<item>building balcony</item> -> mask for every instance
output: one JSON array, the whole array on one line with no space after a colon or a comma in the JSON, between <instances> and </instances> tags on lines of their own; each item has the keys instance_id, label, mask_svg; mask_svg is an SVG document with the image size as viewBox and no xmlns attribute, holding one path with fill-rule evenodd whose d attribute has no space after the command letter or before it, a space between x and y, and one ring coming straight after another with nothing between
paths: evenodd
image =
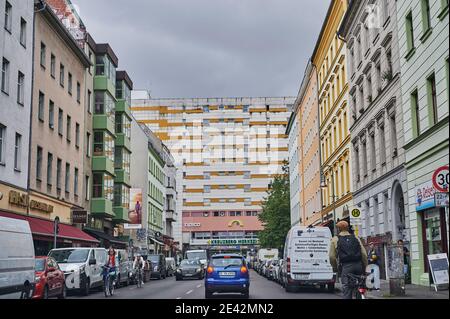
<instances>
[{"instance_id":1,"label":"building balcony","mask_svg":"<svg viewBox=\"0 0 450 319\"><path fill-rule=\"evenodd\" d=\"M113 135L115 135L115 127L114 123L107 115L97 114L93 116L93 129L96 130L106 130Z\"/></svg>"},{"instance_id":2,"label":"building balcony","mask_svg":"<svg viewBox=\"0 0 450 319\"><path fill-rule=\"evenodd\" d=\"M125 208L121 206L115 206L117 207L113 207L113 209L115 216L112 220L116 223L129 223L128 214L128 209Z\"/></svg>"},{"instance_id":3,"label":"building balcony","mask_svg":"<svg viewBox=\"0 0 450 319\"><path fill-rule=\"evenodd\" d=\"M118 100L116 103L116 110L114 111L121 113L126 113L130 118L131 116L131 112L130 107L127 101L125 100Z\"/></svg>"},{"instance_id":4,"label":"building balcony","mask_svg":"<svg viewBox=\"0 0 450 319\"><path fill-rule=\"evenodd\" d=\"M114 162L109 159L108 157L104 156L95 156L93 157L92 166L92 171L97 171L106 172L114 176L115 174L114 166Z\"/></svg>"},{"instance_id":5,"label":"building balcony","mask_svg":"<svg viewBox=\"0 0 450 319\"><path fill-rule=\"evenodd\" d=\"M115 172L116 177L114 178L115 183L120 183L128 185L126 186L131 186L130 181L130 174L128 173L123 169L116 169Z\"/></svg>"},{"instance_id":6,"label":"building balcony","mask_svg":"<svg viewBox=\"0 0 450 319\"><path fill-rule=\"evenodd\" d=\"M112 97L115 97L115 83L113 83L105 76L95 76L94 81L94 90L101 91L108 91Z\"/></svg>"},{"instance_id":7,"label":"building balcony","mask_svg":"<svg viewBox=\"0 0 450 319\"><path fill-rule=\"evenodd\" d=\"M109 200L102 198L93 198L91 201L91 214L95 216L96 217L103 217L114 218L115 216L113 209L113 202Z\"/></svg>"},{"instance_id":8,"label":"building balcony","mask_svg":"<svg viewBox=\"0 0 450 319\"><path fill-rule=\"evenodd\" d=\"M116 135L117 137L115 141L115 146L119 147L123 147L127 149L127 150L131 152L131 142L129 138L126 135L122 133L119 133Z\"/></svg>"},{"instance_id":9,"label":"building balcony","mask_svg":"<svg viewBox=\"0 0 450 319\"><path fill-rule=\"evenodd\" d=\"M170 210L166 210L166 221L169 222L175 222L177 221L174 211L169 209Z\"/></svg>"}]
</instances>

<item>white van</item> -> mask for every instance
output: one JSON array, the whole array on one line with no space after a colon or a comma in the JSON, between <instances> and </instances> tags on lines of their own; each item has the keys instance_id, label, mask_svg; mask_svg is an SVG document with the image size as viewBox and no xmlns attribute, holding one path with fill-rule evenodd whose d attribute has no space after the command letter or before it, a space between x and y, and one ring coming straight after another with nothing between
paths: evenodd
<instances>
[{"instance_id":1,"label":"white van","mask_svg":"<svg viewBox=\"0 0 450 319\"><path fill-rule=\"evenodd\" d=\"M84 295L89 295L90 289L95 287L99 287L103 285L102 267L107 263L107 251L103 248L60 248L58 249L54 249L49 252L49 256L55 259L63 272L64 272L66 280L66 286L67 290L79 290Z\"/></svg>"},{"instance_id":2,"label":"white van","mask_svg":"<svg viewBox=\"0 0 450 319\"><path fill-rule=\"evenodd\" d=\"M258 260L261 261L266 261L270 260L279 259L279 250L277 249L273 249L269 248L267 249L260 249L258 252Z\"/></svg>"},{"instance_id":3,"label":"white van","mask_svg":"<svg viewBox=\"0 0 450 319\"><path fill-rule=\"evenodd\" d=\"M308 227L296 226L291 229L287 236L284 253L284 273L283 283L287 292L291 292L294 287L305 286L314 286L319 285L323 290L326 286L330 292L334 292L335 281L336 277L329 259L329 253L331 245L332 234L328 227Z\"/></svg>"},{"instance_id":4,"label":"white van","mask_svg":"<svg viewBox=\"0 0 450 319\"><path fill-rule=\"evenodd\" d=\"M31 298L33 293L35 280L35 257L33 240L29 224L27 221L2 217L0 217L0 298Z\"/></svg>"}]
</instances>

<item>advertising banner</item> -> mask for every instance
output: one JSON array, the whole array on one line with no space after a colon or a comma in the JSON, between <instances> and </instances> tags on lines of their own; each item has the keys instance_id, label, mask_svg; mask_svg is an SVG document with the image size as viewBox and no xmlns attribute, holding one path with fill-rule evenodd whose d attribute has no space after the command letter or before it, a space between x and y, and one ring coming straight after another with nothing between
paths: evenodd
<instances>
[{"instance_id":1,"label":"advertising banner","mask_svg":"<svg viewBox=\"0 0 450 319\"><path fill-rule=\"evenodd\" d=\"M129 223L124 225L125 230L126 229L141 229L142 227L142 189L141 189L134 188L130 189L130 206L128 215Z\"/></svg>"}]
</instances>

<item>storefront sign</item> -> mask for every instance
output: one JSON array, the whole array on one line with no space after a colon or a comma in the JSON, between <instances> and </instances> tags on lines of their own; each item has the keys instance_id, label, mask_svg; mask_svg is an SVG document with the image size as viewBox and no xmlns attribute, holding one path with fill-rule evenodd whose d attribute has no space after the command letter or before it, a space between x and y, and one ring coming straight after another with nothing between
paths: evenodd
<instances>
[{"instance_id":1,"label":"storefront sign","mask_svg":"<svg viewBox=\"0 0 450 319\"><path fill-rule=\"evenodd\" d=\"M438 207L448 207L449 205L449 193L435 193L435 206Z\"/></svg>"},{"instance_id":2,"label":"storefront sign","mask_svg":"<svg viewBox=\"0 0 450 319\"><path fill-rule=\"evenodd\" d=\"M260 242L259 241L258 239L217 239L213 240L208 240L208 244L211 245L215 246L236 245L256 245Z\"/></svg>"},{"instance_id":3,"label":"storefront sign","mask_svg":"<svg viewBox=\"0 0 450 319\"><path fill-rule=\"evenodd\" d=\"M201 224L199 223L185 223L184 226L187 227L192 228L196 228L201 227Z\"/></svg>"},{"instance_id":4,"label":"storefront sign","mask_svg":"<svg viewBox=\"0 0 450 319\"><path fill-rule=\"evenodd\" d=\"M88 220L88 212L86 211L72 211L72 224L87 224Z\"/></svg>"},{"instance_id":5,"label":"storefront sign","mask_svg":"<svg viewBox=\"0 0 450 319\"><path fill-rule=\"evenodd\" d=\"M436 286L441 285L448 285L449 283L449 277L448 270L449 266L448 261L447 254L436 254L434 255L428 255L428 259L434 283Z\"/></svg>"},{"instance_id":6,"label":"storefront sign","mask_svg":"<svg viewBox=\"0 0 450 319\"><path fill-rule=\"evenodd\" d=\"M449 166L444 166L439 168L434 172L432 180L433 184L436 190L440 192L448 192L449 188L450 181L449 170Z\"/></svg>"},{"instance_id":7,"label":"storefront sign","mask_svg":"<svg viewBox=\"0 0 450 319\"><path fill-rule=\"evenodd\" d=\"M29 196L26 194L20 193L16 191L11 190L9 194L9 203L18 206L25 208L29 208L33 210L36 210L41 211L47 213L53 213L54 207L45 203L34 200L29 200Z\"/></svg>"},{"instance_id":8,"label":"storefront sign","mask_svg":"<svg viewBox=\"0 0 450 319\"><path fill-rule=\"evenodd\" d=\"M435 207L435 196L436 190L434 186L432 181L429 181L418 186L415 191L416 195L416 211L424 210L427 209Z\"/></svg>"}]
</instances>

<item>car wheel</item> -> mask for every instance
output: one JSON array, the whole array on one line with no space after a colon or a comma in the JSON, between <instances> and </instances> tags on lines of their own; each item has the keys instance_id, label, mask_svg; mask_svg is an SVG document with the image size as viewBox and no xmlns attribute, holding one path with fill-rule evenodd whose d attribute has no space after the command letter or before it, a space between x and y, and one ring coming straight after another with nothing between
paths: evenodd
<instances>
[{"instance_id":1,"label":"car wheel","mask_svg":"<svg viewBox=\"0 0 450 319\"><path fill-rule=\"evenodd\" d=\"M294 288L288 284L285 285L285 290L287 293L291 293L294 292Z\"/></svg>"},{"instance_id":2,"label":"car wheel","mask_svg":"<svg viewBox=\"0 0 450 319\"><path fill-rule=\"evenodd\" d=\"M67 294L67 290L65 285L64 283L61 294L58 297L58 299L66 299Z\"/></svg>"},{"instance_id":3,"label":"car wheel","mask_svg":"<svg viewBox=\"0 0 450 319\"><path fill-rule=\"evenodd\" d=\"M32 289L31 285L27 282L26 282L23 287L22 293L21 294L20 299L30 299L31 297L31 293Z\"/></svg>"},{"instance_id":4,"label":"car wheel","mask_svg":"<svg viewBox=\"0 0 450 319\"><path fill-rule=\"evenodd\" d=\"M47 285L46 287L45 285L43 294L42 299L48 299L49 295L49 290Z\"/></svg>"},{"instance_id":5,"label":"car wheel","mask_svg":"<svg viewBox=\"0 0 450 319\"><path fill-rule=\"evenodd\" d=\"M213 297L213 293L207 290L205 290L205 299L211 299Z\"/></svg>"},{"instance_id":6,"label":"car wheel","mask_svg":"<svg viewBox=\"0 0 450 319\"><path fill-rule=\"evenodd\" d=\"M243 295L244 299L249 299L250 298L250 294L249 290L246 290Z\"/></svg>"},{"instance_id":7,"label":"car wheel","mask_svg":"<svg viewBox=\"0 0 450 319\"><path fill-rule=\"evenodd\" d=\"M84 296L88 296L90 292L90 281L88 277L85 282L84 287L82 289L82 295Z\"/></svg>"}]
</instances>

